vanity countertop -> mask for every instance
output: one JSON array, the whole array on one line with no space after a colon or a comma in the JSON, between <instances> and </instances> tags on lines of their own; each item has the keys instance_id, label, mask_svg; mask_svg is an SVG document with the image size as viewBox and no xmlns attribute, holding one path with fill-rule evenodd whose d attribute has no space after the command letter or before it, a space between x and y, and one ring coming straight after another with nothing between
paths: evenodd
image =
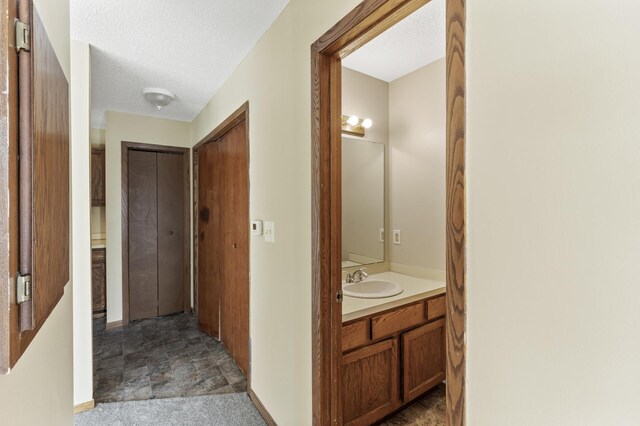
<instances>
[{"instance_id":1,"label":"vanity countertop","mask_svg":"<svg viewBox=\"0 0 640 426\"><path fill-rule=\"evenodd\" d=\"M396 282L402 286L404 291L398 295L386 298L371 299L357 298L344 295L342 305L342 321L345 322L378 312L386 310L422 299L441 294L446 293L445 283L426 279L418 278L390 271L371 275L370 274L369 279L376 279L392 281Z\"/></svg>"},{"instance_id":2,"label":"vanity countertop","mask_svg":"<svg viewBox=\"0 0 640 426\"><path fill-rule=\"evenodd\" d=\"M92 239L91 242L91 248L93 249L97 249L106 248L106 239Z\"/></svg>"}]
</instances>

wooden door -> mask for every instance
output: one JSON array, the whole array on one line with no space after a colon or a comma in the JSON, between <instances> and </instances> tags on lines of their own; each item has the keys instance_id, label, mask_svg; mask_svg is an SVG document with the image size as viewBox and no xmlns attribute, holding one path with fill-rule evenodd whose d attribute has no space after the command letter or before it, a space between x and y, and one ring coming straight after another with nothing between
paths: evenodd
<instances>
[{"instance_id":1,"label":"wooden door","mask_svg":"<svg viewBox=\"0 0 640 426\"><path fill-rule=\"evenodd\" d=\"M440 319L417 328L402 335L403 365L403 401L407 402L419 396L428 390L445 380L446 361L445 338L445 319Z\"/></svg>"},{"instance_id":2,"label":"wooden door","mask_svg":"<svg viewBox=\"0 0 640 426\"><path fill-rule=\"evenodd\" d=\"M246 134L246 127L242 124L233 128L221 139L219 151L223 162L221 183L225 186L222 191L220 214L221 220L221 244L222 278L220 293L220 339L241 369L246 373L248 369L248 319L249 299L248 258L249 254L248 169Z\"/></svg>"},{"instance_id":3,"label":"wooden door","mask_svg":"<svg viewBox=\"0 0 640 426\"><path fill-rule=\"evenodd\" d=\"M184 212L185 199L183 154L130 149L128 153L128 255L129 321L184 311L185 275L185 255Z\"/></svg>"},{"instance_id":4,"label":"wooden door","mask_svg":"<svg viewBox=\"0 0 640 426\"><path fill-rule=\"evenodd\" d=\"M128 175L128 209L129 237L128 249L129 261L129 319L134 320L153 317L158 315L158 223L157 156L155 152L132 150L128 150Z\"/></svg>"},{"instance_id":5,"label":"wooden door","mask_svg":"<svg viewBox=\"0 0 640 426\"><path fill-rule=\"evenodd\" d=\"M208 143L198 149L198 241L197 264L198 302L198 326L204 332L219 340L219 290L221 279L220 256L219 252L220 245L216 243L216 239L220 232L220 203L219 199L223 186L219 181L221 177L221 158L218 151L220 144L216 143Z\"/></svg>"},{"instance_id":6,"label":"wooden door","mask_svg":"<svg viewBox=\"0 0 640 426\"><path fill-rule=\"evenodd\" d=\"M241 122L216 141L205 144L198 149L198 261L197 265L198 293L198 322L201 329L222 342L241 369L248 374L249 332L249 206L248 153L246 127L245 122Z\"/></svg>"},{"instance_id":7,"label":"wooden door","mask_svg":"<svg viewBox=\"0 0 640 426\"><path fill-rule=\"evenodd\" d=\"M183 158L181 154L165 153L157 153L157 178L158 254L158 315L165 315L184 311L184 291L183 287L184 267L184 253L183 208L184 204L183 183Z\"/></svg>"},{"instance_id":8,"label":"wooden door","mask_svg":"<svg viewBox=\"0 0 640 426\"><path fill-rule=\"evenodd\" d=\"M343 421L345 425L369 425L390 413L399 406L399 382L398 342L396 337L350 352L342 357L342 397Z\"/></svg>"}]
</instances>

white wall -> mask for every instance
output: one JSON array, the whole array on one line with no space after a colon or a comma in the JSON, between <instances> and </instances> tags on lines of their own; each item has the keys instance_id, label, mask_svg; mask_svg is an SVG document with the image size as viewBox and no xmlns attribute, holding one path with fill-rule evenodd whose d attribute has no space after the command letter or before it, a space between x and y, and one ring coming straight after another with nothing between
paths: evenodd
<instances>
[{"instance_id":1,"label":"white wall","mask_svg":"<svg viewBox=\"0 0 640 426\"><path fill-rule=\"evenodd\" d=\"M38 425L42 424L61 425L73 423L73 383L72 298L72 285L68 283L64 295L21 358L8 375L0 377L0 411L3 424L18 425ZM67 80L70 78L70 69L69 4L68 0L34 0L36 6Z\"/></svg>"},{"instance_id":2,"label":"white wall","mask_svg":"<svg viewBox=\"0 0 640 426\"><path fill-rule=\"evenodd\" d=\"M106 188L107 272L107 322L114 322L122 319L122 251L121 216L121 141L185 147L191 147L190 123L186 122L108 111L106 117L105 139L106 143Z\"/></svg>"},{"instance_id":3,"label":"white wall","mask_svg":"<svg viewBox=\"0 0 640 426\"><path fill-rule=\"evenodd\" d=\"M445 126L446 120L446 64L443 58L393 81L389 85L389 142L390 216L391 228L387 234L390 242L393 229L401 230L401 245L390 244L390 261L392 270L404 271L428 278L445 280L445 226L446 198L445 192L446 138Z\"/></svg>"},{"instance_id":4,"label":"white wall","mask_svg":"<svg viewBox=\"0 0 640 426\"><path fill-rule=\"evenodd\" d=\"M467 183L468 255L467 272L468 342L467 425L640 425L640 324L638 264L640 249L640 58L635 42L640 39L640 4L636 0L535 2L499 0L488 2L467 2Z\"/></svg>"},{"instance_id":5,"label":"white wall","mask_svg":"<svg viewBox=\"0 0 640 426\"><path fill-rule=\"evenodd\" d=\"M73 259L72 280L75 284L73 306L74 404L79 404L93 400L92 327L92 269L90 241L90 208L91 202L90 185L91 181L90 170L90 149L89 138L91 91L91 57L89 44L73 40L71 44L71 153L72 255Z\"/></svg>"},{"instance_id":6,"label":"white wall","mask_svg":"<svg viewBox=\"0 0 640 426\"><path fill-rule=\"evenodd\" d=\"M311 210L310 45L357 4L358 0L331 0L320 2L292 0L287 7L195 120L193 124L193 143L197 142L247 100L250 104L250 213L252 218L275 221L276 231L275 244L268 243L259 237L252 237L250 253L251 279L250 322L251 344L252 387L279 426L311 424Z\"/></svg>"}]
</instances>

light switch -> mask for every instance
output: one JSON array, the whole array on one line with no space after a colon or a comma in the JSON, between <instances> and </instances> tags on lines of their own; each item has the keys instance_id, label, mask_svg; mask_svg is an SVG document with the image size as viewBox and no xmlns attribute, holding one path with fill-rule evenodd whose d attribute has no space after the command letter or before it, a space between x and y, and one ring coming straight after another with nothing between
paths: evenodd
<instances>
[{"instance_id":1,"label":"light switch","mask_svg":"<svg viewBox=\"0 0 640 426\"><path fill-rule=\"evenodd\" d=\"M379 228L379 241L380 243L384 243L385 239L384 230L384 228Z\"/></svg>"},{"instance_id":2,"label":"light switch","mask_svg":"<svg viewBox=\"0 0 640 426\"><path fill-rule=\"evenodd\" d=\"M401 231L399 230L393 230L393 244L400 245L401 243Z\"/></svg>"},{"instance_id":3,"label":"light switch","mask_svg":"<svg viewBox=\"0 0 640 426\"><path fill-rule=\"evenodd\" d=\"M274 222L265 221L264 224L263 231L264 229L264 235L265 241L272 243L276 242L275 241L275 227Z\"/></svg>"}]
</instances>

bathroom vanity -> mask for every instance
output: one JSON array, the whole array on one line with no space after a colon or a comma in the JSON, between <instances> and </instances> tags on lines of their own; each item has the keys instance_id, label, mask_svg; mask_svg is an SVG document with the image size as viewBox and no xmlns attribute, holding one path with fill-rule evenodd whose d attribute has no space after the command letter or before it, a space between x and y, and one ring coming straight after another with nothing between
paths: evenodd
<instances>
[{"instance_id":1,"label":"bathroom vanity","mask_svg":"<svg viewBox=\"0 0 640 426\"><path fill-rule=\"evenodd\" d=\"M343 304L342 350L342 401L343 421L345 425L369 425L400 409L444 380L446 367L445 334L445 319L446 307L444 283L416 278L392 272L375 274L375 279L384 279L397 282L404 288L404 292L391 298L369 299L345 297Z\"/></svg>"}]
</instances>

